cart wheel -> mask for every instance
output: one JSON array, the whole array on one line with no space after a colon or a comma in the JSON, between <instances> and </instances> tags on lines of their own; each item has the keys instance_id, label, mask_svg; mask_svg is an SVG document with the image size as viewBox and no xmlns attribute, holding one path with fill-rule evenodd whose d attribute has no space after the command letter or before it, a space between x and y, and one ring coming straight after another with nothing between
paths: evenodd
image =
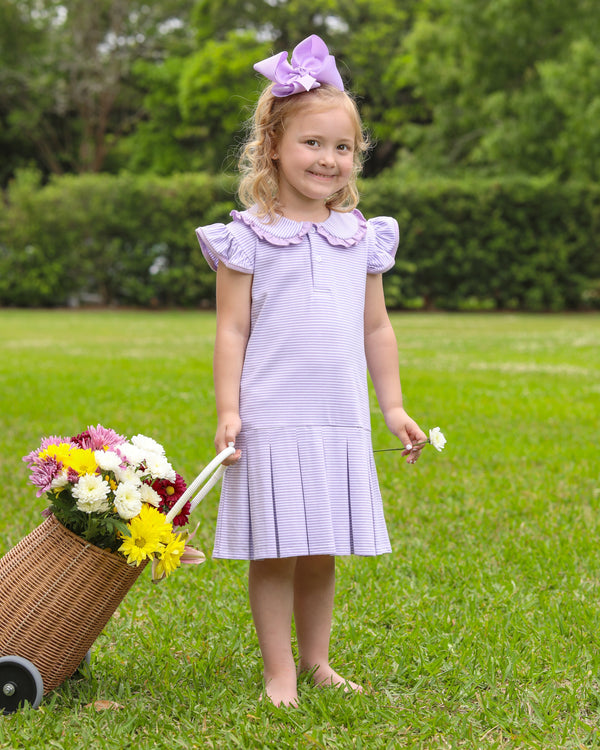
<instances>
[{"instance_id":1,"label":"cart wheel","mask_svg":"<svg viewBox=\"0 0 600 750\"><path fill-rule=\"evenodd\" d=\"M88 649L83 659L73 675L74 678L89 678L92 676L91 663L91 649Z\"/></svg>"},{"instance_id":2,"label":"cart wheel","mask_svg":"<svg viewBox=\"0 0 600 750\"><path fill-rule=\"evenodd\" d=\"M0 712L6 714L14 713L28 701L34 709L39 706L43 695L43 681L39 671L30 661L16 655L0 657Z\"/></svg>"}]
</instances>

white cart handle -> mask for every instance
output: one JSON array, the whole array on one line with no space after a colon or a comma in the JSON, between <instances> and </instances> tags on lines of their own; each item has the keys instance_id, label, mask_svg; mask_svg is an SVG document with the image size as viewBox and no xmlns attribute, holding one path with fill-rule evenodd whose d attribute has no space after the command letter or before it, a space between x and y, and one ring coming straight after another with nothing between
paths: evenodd
<instances>
[{"instance_id":1,"label":"white cart handle","mask_svg":"<svg viewBox=\"0 0 600 750\"><path fill-rule=\"evenodd\" d=\"M191 501L191 512L217 483L224 474L226 467L221 465L224 460L235 452L234 444L230 443L227 448L222 451L209 463L189 486L170 510L166 516L167 521L171 522L179 513L186 503L191 497L195 495ZM200 486L212 472L212 475L203 487Z\"/></svg>"}]
</instances>

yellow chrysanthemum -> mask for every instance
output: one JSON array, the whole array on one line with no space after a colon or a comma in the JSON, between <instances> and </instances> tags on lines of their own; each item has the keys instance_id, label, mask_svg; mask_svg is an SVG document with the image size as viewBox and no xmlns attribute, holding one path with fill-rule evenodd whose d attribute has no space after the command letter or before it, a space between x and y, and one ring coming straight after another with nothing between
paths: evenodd
<instances>
[{"instance_id":1,"label":"yellow chrysanthemum","mask_svg":"<svg viewBox=\"0 0 600 750\"><path fill-rule=\"evenodd\" d=\"M172 524L168 523L163 532L161 536L161 540L162 544L166 545L170 544L173 538Z\"/></svg>"},{"instance_id":2,"label":"yellow chrysanthemum","mask_svg":"<svg viewBox=\"0 0 600 750\"><path fill-rule=\"evenodd\" d=\"M168 575L180 566L185 547L185 538L182 534L172 535L170 540L163 548L159 556L153 569L153 576L157 581Z\"/></svg>"},{"instance_id":3,"label":"yellow chrysanthemum","mask_svg":"<svg viewBox=\"0 0 600 750\"><path fill-rule=\"evenodd\" d=\"M68 443L62 443L58 444L50 444L43 450L39 452L39 459L54 458L64 464L67 462L72 446Z\"/></svg>"},{"instance_id":4,"label":"yellow chrysanthemum","mask_svg":"<svg viewBox=\"0 0 600 750\"><path fill-rule=\"evenodd\" d=\"M94 474L98 468L93 451L74 447L68 443L61 443L57 445L49 445L39 454L39 458L43 459L48 458L54 458L62 463L67 468L71 468L78 474L82 476L86 474Z\"/></svg>"},{"instance_id":5,"label":"yellow chrysanthemum","mask_svg":"<svg viewBox=\"0 0 600 750\"><path fill-rule=\"evenodd\" d=\"M94 474L98 467L93 451L89 449L72 448L68 457L63 463L75 471L81 476L87 474Z\"/></svg>"},{"instance_id":6,"label":"yellow chrysanthemum","mask_svg":"<svg viewBox=\"0 0 600 750\"><path fill-rule=\"evenodd\" d=\"M128 524L130 536L124 537L119 550L126 556L128 564L133 564L137 566L143 561L162 551L165 546L163 541L171 532L172 526L163 514L154 507L144 504L139 515L132 519Z\"/></svg>"}]
</instances>

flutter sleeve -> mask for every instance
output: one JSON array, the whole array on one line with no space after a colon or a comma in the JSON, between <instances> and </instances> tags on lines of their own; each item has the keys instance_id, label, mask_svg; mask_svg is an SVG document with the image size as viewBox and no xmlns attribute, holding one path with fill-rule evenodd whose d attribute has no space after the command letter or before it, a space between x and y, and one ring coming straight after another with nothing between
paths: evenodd
<instances>
[{"instance_id":1,"label":"flutter sleeve","mask_svg":"<svg viewBox=\"0 0 600 750\"><path fill-rule=\"evenodd\" d=\"M196 228L196 233L202 252L210 267L216 271L220 262L231 269L250 274L253 274L256 246L256 235L249 229L242 224L235 222L227 225L219 223Z\"/></svg>"},{"instance_id":2,"label":"flutter sleeve","mask_svg":"<svg viewBox=\"0 0 600 750\"><path fill-rule=\"evenodd\" d=\"M367 263L367 272L371 274L378 274L390 270L394 264L394 260L399 241L399 230L397 221L393 218L384 216L371 219L367 222L367 240L368 244Z\"/></svg>"}]
</instances>

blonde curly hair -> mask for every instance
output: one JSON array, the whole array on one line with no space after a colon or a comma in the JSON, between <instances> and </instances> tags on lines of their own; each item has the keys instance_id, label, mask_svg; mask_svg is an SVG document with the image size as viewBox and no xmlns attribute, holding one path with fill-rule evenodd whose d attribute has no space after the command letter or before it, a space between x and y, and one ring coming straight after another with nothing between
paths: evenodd
<instances>
[{"instance_id":1,"label":"blonde curly hair","mask_svg":"<svg viewBox=\"0 0 600 750\"><path fill-rule=\"evenodd\" d=\"M353 173L347 185L329 197L325 204L327 208L342 211L351 211L358 205L359 196L356 181L362 169L364 156L369 147L368 138L363 129L356 102L348 93L326 84L309 91L276 98L271 92L273 83L265 88L258 101L250 125L249 135L242 150L238 165L242 176L238 190L239 199L246 208L256 205L259 216L274 221L277 215L282 213L278 198L278 164L272 157L284 132L288 119L293 118L300 109L309 107L320 110L324 110L339 106L344 107L353 122L355 133Z\"/></svg>"}]
</instances>

